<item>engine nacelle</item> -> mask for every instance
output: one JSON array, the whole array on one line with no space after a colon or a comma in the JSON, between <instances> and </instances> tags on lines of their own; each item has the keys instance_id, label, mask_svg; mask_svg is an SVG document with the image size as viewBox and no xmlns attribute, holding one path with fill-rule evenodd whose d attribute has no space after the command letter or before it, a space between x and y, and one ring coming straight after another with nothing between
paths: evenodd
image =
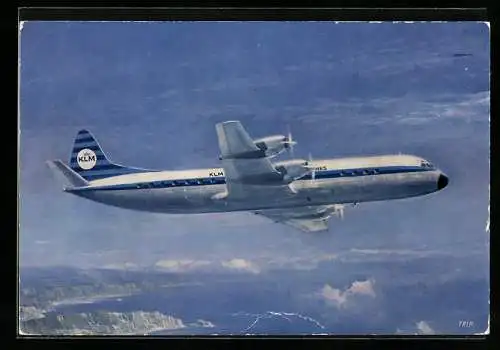
<instances>
[{"instance_id":1,"label":"engine nacelle","mask_svg":"<svg viewBox=\"0 0 500 350\"><path fill-rule=\"evenodd\" d=\"M274 163L275 169L283 175L283 179L287 182L291 182L300 178L307 174L311 171L306 160L300 159L293 159L295 160L290 160Z\"/></svg>"},{"instance_id":2,"label":"engine nacelle","mask_svg":"<svg viewBox=\"0 0 500 350\"><path fill-rule=\"evenodd\" d=\"M262 138L254 140L255 145L260 149L263 150L268 157L273 157L279 154L289 147L291 143L287 136L281 135L272 135L274 136L269 136Z\"/></svg>"}]
</instances>

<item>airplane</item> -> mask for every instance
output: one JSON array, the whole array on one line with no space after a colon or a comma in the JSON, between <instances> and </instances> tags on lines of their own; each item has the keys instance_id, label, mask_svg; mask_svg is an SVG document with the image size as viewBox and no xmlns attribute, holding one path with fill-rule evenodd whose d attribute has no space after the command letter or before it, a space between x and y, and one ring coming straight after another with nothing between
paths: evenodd
<instances>
[{"instance_id":1,"label":"airplane","mask_svg":"<svg viewBox=\"0 0 500 350\"><path fill-rule=\"evenodd\" d=\"M129 167L114 163L107 157L93 135L88 130L80 130L77 134L68 166L60 160L47 161L48 165L66 182L62 191L103 204L134 210L161 213L186 214L247 211L306 232L329 231L328 219L333 216L344 218L344 207L364 202L392 200L425 195L444 189L449 183L448 176L424 158L405 154L313 160L309 154L309 159L291 159L274 162L270 161L286 149L290 151L295 143L290 136L277 135L253 140L239 121L226 121L215 125L222 167L186 170L157 170Z\"/></svg>"}]
</instances>

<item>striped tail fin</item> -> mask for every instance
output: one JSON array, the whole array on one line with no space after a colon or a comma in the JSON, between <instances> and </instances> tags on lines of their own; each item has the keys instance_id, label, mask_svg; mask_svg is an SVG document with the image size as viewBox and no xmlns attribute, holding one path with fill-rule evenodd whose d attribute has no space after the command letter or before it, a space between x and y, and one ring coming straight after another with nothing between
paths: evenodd
<instances>
[{"instance_id":1,"label":"striped tail fin","mask_svg":"<svg viewBox=\"0 0 500 350\"><path fill-rule=\"evenodd\" d=\"M95 138L88 130L80 130L77 135L74 144L69 164L71 169L74 171L84 179L89 181L120 175L148 171L150 170L127 167L113 163L108 159Z\"/></svg>"}]
</instances>

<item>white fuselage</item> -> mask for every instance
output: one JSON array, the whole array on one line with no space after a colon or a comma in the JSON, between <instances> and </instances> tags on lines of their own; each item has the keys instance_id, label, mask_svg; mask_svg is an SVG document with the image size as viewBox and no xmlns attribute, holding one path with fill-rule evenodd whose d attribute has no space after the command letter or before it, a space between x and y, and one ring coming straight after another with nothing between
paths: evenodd
<instances>
[{"instance_id":1,"label":"white fuselage","mask_svg":"<svg viewBox=\"0 0 500 350\"><path fill-rule=\"evenodd\" d=\"M89 187L82 189L72 189L66 191L91 200L109 205L136 210L167 213L197 213L242 211L362 202L396 199L424 195L439 190L438 181L442 172L431 166L422 166L423 158L405 155L383 156L319 160L312 162L316 168L314 180L310 174L289 184L295 194L287 196L264 196L236 200L224 195L227 191L223 168L217 168L182 171L154 171L116 176L92 181Z\"/></svg>"}]
</instances>

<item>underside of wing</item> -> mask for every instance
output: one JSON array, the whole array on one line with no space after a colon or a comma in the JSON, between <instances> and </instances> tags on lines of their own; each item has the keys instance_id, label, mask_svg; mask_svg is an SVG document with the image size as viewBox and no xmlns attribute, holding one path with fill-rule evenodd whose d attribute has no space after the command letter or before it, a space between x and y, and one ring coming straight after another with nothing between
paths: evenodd
<instances>
[{"instance_id":1,"label":"underside of wing","mask_svg":"<svg viewBox=\"0 0 500 350\"><path fill-rule=\"evenodd\" d=\"M283 223L305 232L317 232L328 231L328 219L291 219Z\"/></svg>"},{"instance_id":2,"label":"underside of wing","mask_svg":"<svg viewBox=\"0 0 500 350\"><path fill-rule=\"evenodd\" d=\"M278 223L285 224L293 227L305 232L313 232L328 231L328 219L333 215L341 215L342 206L338 205L329 205L327 206L312 206L300 208L278 209L253 211L256 214L264 216Z\"/></svg>"},{"instance_id":3,"label":"underside of wing","mask_svg":"<svg viewBox=\"0 0 500 350\"><path fill-rule=\"evenodd\" d=\"M253 197L258 197L260 194L269 196L269 192L273 192L285 195L292 195L293 193L288 185L283 184L283 175L277 171L263 151L256 146L239 121L227 121L216 125L216 128L221 156L222 165L224 169L228 191L228 196L234 199Z\"/></svg>"}]
</instances>

